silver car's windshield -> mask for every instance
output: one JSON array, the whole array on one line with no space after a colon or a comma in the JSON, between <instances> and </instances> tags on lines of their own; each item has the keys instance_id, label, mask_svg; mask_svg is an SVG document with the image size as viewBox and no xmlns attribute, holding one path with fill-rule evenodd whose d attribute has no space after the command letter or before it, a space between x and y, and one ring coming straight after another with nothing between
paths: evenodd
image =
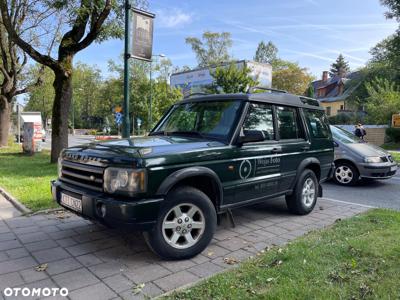
<instances>
[{"instance_id":1,"label":"silver car's windshield","mask_svg":"<svg viewBox=\"0 0 400 300\"><path fill-rule=\"evenodd\" d=\"M360 139L358 137L347 131L335 126L330 126L332 134L334 139L346 144L356 143L360 143Z\"/></svg>"}]
</instances>

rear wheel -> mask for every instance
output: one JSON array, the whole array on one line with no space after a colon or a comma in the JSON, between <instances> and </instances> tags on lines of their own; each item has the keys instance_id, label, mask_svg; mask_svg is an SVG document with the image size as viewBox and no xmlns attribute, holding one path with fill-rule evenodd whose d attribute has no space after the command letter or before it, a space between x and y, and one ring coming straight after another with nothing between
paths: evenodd
<instances>
[{"instance_id":1,"label":"rear wheel","mask_svg":"<svg viewBox=\"0 0 400 300\"><path fill-rule=\"evenodd\" d=\"M352 165L348 163L344 162L337 162L339 163L335 163L335 172L333 178L334 180L337 184L351 186L356 184L359 180L359 173L357 169Z\"/></svg>"},{"instance_id":2,"label":"rear wheel","mask_svg":"<svg viewBox=\"0 0 400 300\"><path fill-rule=\"evenodd\" d=\"M315 207L318 195L318 189L319 187L317 178L315 174L312 170L306 169L301 174L296 183L295 189L291 195L286 196L286 201L289 211L295 214L304 215L310 213Z\"/></svg>"},{"instance_id":3,"label":"rear wheel","mask_svg":"<svg viewBox=\"0 0 400 300\"><path fill-rule=\"evenodd\" d=\"M203 251L207 246L211 240L216 229L217 221L217 217L214 205L208 197L201 191L191 187L181 187L169 193L160 211L156 225L152 231L145 233L145 237L146 241L152 250L161 257L165 259L184 259L192 257Z\"/></svg>"}]
</instances>

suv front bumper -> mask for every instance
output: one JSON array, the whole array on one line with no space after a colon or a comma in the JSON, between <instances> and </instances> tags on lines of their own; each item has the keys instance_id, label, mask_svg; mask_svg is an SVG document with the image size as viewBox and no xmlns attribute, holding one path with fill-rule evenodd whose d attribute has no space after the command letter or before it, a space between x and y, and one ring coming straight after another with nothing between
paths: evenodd
<instances>
[{"instance_id":1,"label":"suv front bumper","mask_svg":"<svg viewBox=\"0 0 400 300\"><path fill-rule=\"evenodd\" d=\"M146 199L136 199L132 201L111 197L106 194L75 187L56 180L51 182L51 189L53 198L59 205L72 212L85 218L97 221L106 225L114 227L121 227L131 229L135 229L144 231L151 230L155 224L160 206L164 198ZM77 211L61 203L61 193L81 200L82 211ZM103 211L99 208L103 206Z\"/></svg>"}]
</instances>

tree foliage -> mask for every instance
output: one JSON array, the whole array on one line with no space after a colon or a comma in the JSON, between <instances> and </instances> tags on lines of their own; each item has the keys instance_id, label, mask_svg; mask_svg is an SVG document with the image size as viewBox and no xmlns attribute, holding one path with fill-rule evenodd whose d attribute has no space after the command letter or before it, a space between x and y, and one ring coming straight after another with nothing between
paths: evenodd
<instances>
[{"instance_id":1,"label":"tree foliage","mask_svg":"<svg viewBox=\"0 0 400 300\"><path fill-rule=\"evenodd\" d=\"M277 61L278 57L277 56L278 52L278 48L270 41L266 44L263 40L258 45L254 58L254 61L262 63L268 63L273 64Z\"/></svg>"},{"instance_id":2,"label":"tree foliage","mask_svg":"<svg viewBox=\"0 0 400 300\"><path fill-rule=\"evenodd\" d=\"M235 63L232 63L228 66L224 66L218 67L213 71L211 73L212 78L213 76L214 81L213 85L209 88L212 93L246 93L249 87L257 86L258 81L253 79L250 75L251 70L245 66L240 68L239 69Z\"/></svg>"},{"instance_id":3,"label":"tree foliage","mask_svg":"<svg viewBox=\"0 0 400 300\"><path fill-rule=\"evenodd\" d=\"M208 66L217 65L224 62L230 61L231 57L229 51L233 43L229 32L222 32L222 33L206 31L203 34L201 39L194 37L187 37L185 41L189 44L196 55L199 67L204 67Z\"/></svg>"},{"instance_id":4,"label":"tree foliage","mask_svg":"<svg viewBox=\"0 0 400 300\"><path fill-rule=\"evenodd\" d=\"M277 89L284 90L290 93L301 95L305 94L310 84L315 78L310 74L306 68L302 68L296 63L280 60L277 64L277 68L273 69L272 83L272 87Z\"/></svg>"},{"instance_id":5,"label":"tree foliage","mask_svg":"<svg viewBox=\"0 0 400 300\"><path fill-rule=\"evenodd\" d=\"M400 91L396 84L386 79L377 78L369 82L366 83L366 87L369 96L367 100L368 121L377 124L389 124L391 119L392 114L396 113L400 113Z\"/></svg>"},{"instance_id":6,"label":"tree foliage","mask_svg":"<svg viewBox=\"0 0 400 300\"><path fill-rule=\"evenodd\" d=\"M349 72L350 72L350 68L348 62L347 62L342 54L339 54L339 55L335 62L331 65L330 74L331 77L337 76L341 76L341 77L345 75Z\"/></svg>"}]
</instances>

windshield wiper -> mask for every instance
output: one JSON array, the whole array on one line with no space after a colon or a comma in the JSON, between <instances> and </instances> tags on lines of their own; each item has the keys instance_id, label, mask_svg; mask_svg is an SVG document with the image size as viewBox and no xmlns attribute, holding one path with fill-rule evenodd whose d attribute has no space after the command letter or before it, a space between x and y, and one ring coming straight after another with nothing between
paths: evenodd
<instances>
[{"instance_id":1,"label":"windshield wiper","mask_svg":"<svg viewBox=\"0 0 400 300\"><path fill-rule=\"evenodd\" d=\"M165 135L165 131L156 131L155 132L151 132L147 135L151 136L160 135Z\"/></svg>"},{"instance_id":2,"label":"windshield wiper","mask_svg":"<svg viewBox=\"0 0 400 300\"><path fill-rule=\"evenodd\" d=\"M205 134L204 136L202 133L195 131L172 131L170 132L166 132L165 135L181 135L196 136L201 138L205 138Z\"/></svg>"}]
</instances>

